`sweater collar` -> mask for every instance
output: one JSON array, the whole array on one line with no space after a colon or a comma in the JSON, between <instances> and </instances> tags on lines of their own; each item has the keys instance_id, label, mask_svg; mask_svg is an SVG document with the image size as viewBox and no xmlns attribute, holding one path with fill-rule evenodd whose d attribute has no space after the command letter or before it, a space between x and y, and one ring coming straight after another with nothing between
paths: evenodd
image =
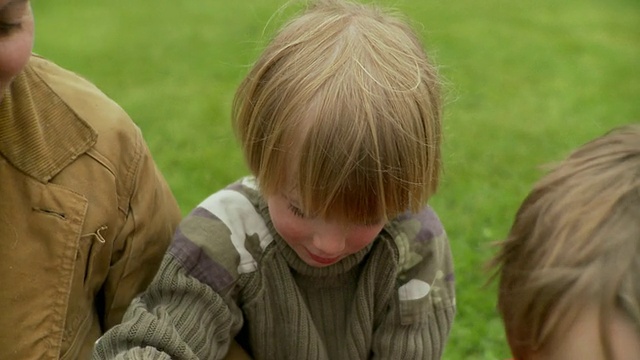
<instances>
[{"instance_id":1,"label":"sweater collar","mask_svg":"<svg viewBox=\"0 0 640 360\"><path fill-rule=\"evenodd\" d=\"M43 183L48 181L80 155L86 152L96 142L97 134L88 124L77 116L69 107L43 80L31 67L27 66L24 71L15 78L0 104L0 153L14 166L23 172Z\"/></svg>"},{"instance_id":2,"label":"sweater collar","mask_svg":"<svg viewBox=\"0 0 640 360\"><path fill-rule=\"evenodd\" d=\"M315 277L328 276L334 276L348 272L350 270L360 263L370 251L373 243L358 252L347 257L334 264L321 268L311 266L304 262L286 242L278 235L275 239L279 252L285 259L291 268L303 275Z\"/></svg>"}]
</instances>

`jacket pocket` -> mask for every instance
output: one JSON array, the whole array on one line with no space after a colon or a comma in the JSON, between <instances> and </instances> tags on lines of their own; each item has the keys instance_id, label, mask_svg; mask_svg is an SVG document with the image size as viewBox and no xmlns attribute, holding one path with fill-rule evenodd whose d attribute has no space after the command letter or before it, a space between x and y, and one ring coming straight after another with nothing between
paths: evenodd
<instances>
[{"instance_id":1,"label":"jacket pocket","mask_svg":"<svg viewBox=\"0 0 640 360\"><path fill-rule=\"evenodd\" d=\"M68 339L68 343L69 345L65 352L60 356L60 360L79 359L83 359L79 355L81 354L83 345L86 345L87 341L83 341L90 337L93 321L95 321L93 312L88 312L80 322L79 327L66 327L63 337ZM88 353L83 355L89 356Z\"/></svg>"}]
</instances>

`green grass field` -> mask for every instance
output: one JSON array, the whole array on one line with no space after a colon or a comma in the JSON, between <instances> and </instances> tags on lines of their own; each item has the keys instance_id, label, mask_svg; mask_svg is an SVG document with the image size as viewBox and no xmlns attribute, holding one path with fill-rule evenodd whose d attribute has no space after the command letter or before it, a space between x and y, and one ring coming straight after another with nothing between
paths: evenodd
<instances>
[{"instance_id":1,"label":"green grass field","mask_svg":"<svg viewBox=\"0 0 640 360\"><path fill-rule=\"evenodd\" d=\"M640 121L640 3L636 0L445 1L439 0L378 0L407 13L421 33L428 50L440 68L447 85L445 117L445 173L441 189L432 201L449 233L456 263L458 312L444 359L506 359L509 355L495 307L495 286L483 287L488 275L482 268L493 252L491 242L503 237L522 198L541 173L540 165L561 159L571 149L617 125ZM283 4L285 0L195 1L143 0L93 0L32 1L37 26L35 51L87 77L123 106L142 129L157 162L172 187L184 214L208 195L247 172L229 125L230 105L235 88L267 39L292 9L285 10L283 16L272 16Z\"/></svg>"}]
</instances>

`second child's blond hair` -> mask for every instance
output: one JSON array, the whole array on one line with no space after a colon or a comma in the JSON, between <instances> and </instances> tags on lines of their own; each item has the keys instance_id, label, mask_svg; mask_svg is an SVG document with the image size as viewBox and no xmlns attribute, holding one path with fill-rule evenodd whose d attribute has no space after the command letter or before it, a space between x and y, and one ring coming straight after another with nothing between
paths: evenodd
<instances>
[{"instance_id":1,"label":"second child's blond hair","mask_svg":"<svg viewBox=\"0 0 640 360\"><path fill-rule=\"evenodd\" d=\"M360 222L393 216L406 210L418 210L437 189L441 164L441 95L436 69L429 61L416 34L404 19L374 6L341 1L319 1L312 4L307 10L284 26L266 48L238 89L234 103L234 125L250 169L256 176L265 196L273 195L289 186L295 188L299 194L302 207L317 216ZM287 177L293 177L293 184L287 184Z\"/></svg>"},{"instance_id":2,"label":"second child's blond hair","mask_svg":"<svg viewBox=\"0 0 640 360\"><path fill-rule=\"evenodd\" d=\"M600 337L606 353L611 358L612 350L607 328L615 312L619 312L640 330L640 124L619 128L582 146L537 183L521 206L508 236L494 262L499 268L499 287L498 306L504 321L508 338L514 357L525 360L530 352L542 350L556 336L563 334L582 310L595 305L600 321Z\"/></svg>"}]
</instances>

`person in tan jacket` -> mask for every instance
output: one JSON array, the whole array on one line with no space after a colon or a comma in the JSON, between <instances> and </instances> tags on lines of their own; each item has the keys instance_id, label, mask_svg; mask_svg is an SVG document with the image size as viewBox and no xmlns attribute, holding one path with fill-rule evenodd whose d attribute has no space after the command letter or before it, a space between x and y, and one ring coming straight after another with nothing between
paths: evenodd
<instances>
[{"instance_id":1,"label":"person in tan jacket","mask_svg":"<svg viewBox=\"0 0 640 360\"><path fill-rule=\"evenodd\" d=\"M121 108L86 80L32 53L33 35L33 16L28 0L0 0L0 359L87 359L98 336L117 323L134 297L145 289L155 273L181 216L177 203L155 164L138 128Z\"/></svg>"}]
</instances>

